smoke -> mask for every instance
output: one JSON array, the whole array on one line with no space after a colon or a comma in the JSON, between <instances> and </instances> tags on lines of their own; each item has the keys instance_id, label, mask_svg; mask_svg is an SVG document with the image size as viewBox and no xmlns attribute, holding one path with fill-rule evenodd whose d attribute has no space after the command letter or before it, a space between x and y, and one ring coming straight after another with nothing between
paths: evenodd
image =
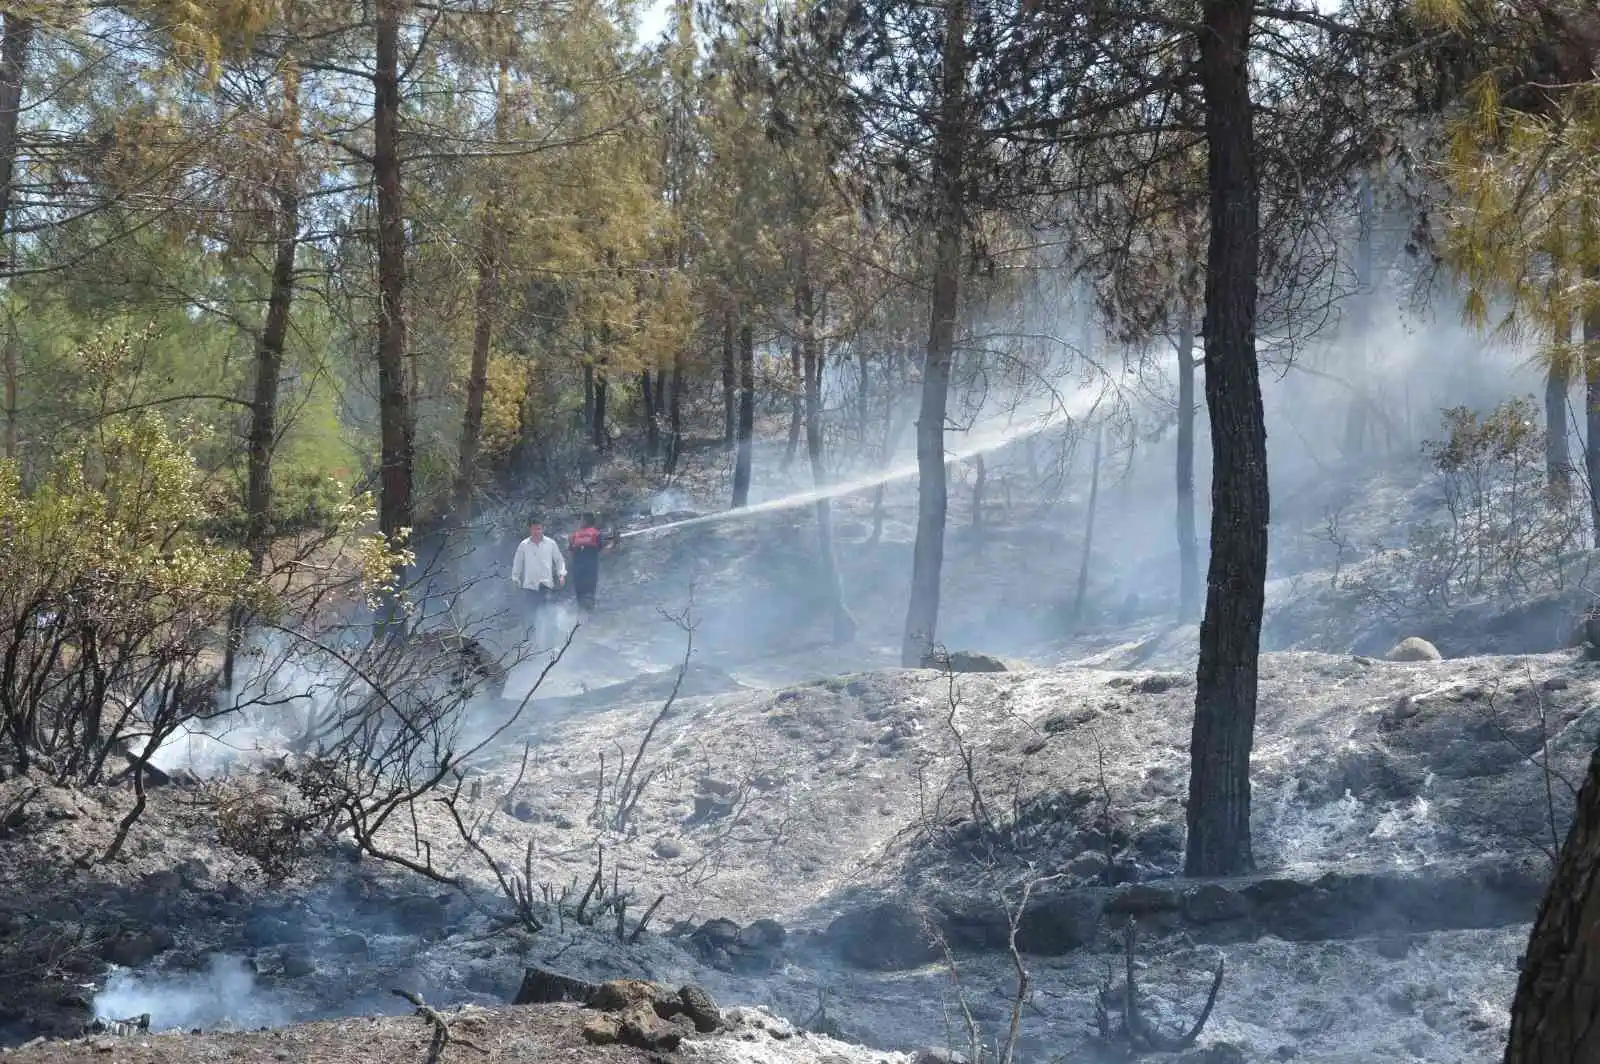
<instances>
[{"instance_id":1,"label":"smoke","mask_svg":"<svg viewBox=\"0 0 1600 1064\"><path fill-rule=\"evenodd\" d=\"M126 970L115 970L93 1001L93 1015L102 1021L121 1020L149 1014L151 1030L192 1029L252 1029L285 1025L293 1020L293 1011L285 1000L257 986L254 972L246 960L232 955L212 954L206 971L181 975L141 976Z\"/></svg>"}]
</instances>

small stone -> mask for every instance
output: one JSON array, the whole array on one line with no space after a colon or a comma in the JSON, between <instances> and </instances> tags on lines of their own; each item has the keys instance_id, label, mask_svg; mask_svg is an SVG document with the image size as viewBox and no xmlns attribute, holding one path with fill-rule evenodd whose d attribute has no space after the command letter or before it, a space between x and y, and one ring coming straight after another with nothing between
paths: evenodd
<instances>
[{"instance_id":1,"label":"small stone","mask_svg":"<svg viewBox=\"0 0 1600 1064\"><path fill-rule=\"evenodd\" d=\"M1238 893L1216 884L1203 884L1183 897L1183 909L1186 919L1195 924L1214 923L1240 919L1248 915L1251 909L1250 902Z\"/></svg>"},{"instance_id":2,"label":"small stone","mask_svg":"<svg viewBox=\"0 0 1600 1064\"><path fill-rule=\"evenodd\" d=\"M340 955L348 957L365 957L369 951L369 945L365 937L358 933L351 932L337 936L332 943L333 950Z\"/></svg>"},{"instance_id":3,"label":"small stone","mask_svg":"<svg viewBox=\"0 0 1600 1064\"><path fill-rule=\"evenodd\" d=\"M616 1044L619 1038L621 1023L617 1017L610 1015L601 1015L592 1018L586 1022L582 1029L582 1037L591 1044L604 1046Z\"/></svg>"},{"instance_id":4,"label":"small stone","mask_svg":"<svg viewBox=\"0 0 1600 1064\"><path fill-rule=\"evenodd\" d=\"M679 989L678 995L684 1007L684 1015L693 1023L696 1030L701 1033L713 1033L723 1025L722 1015L714 1000L707 991L697 985L689 984Z\"/></svg>"},{"instance_id":5,"label":"small stone","mask_svg":"<svg viewBox=\"0 0 1600 1064\"><path fill-rule=\"evenodd\" d=\"M657 856L668 860L680 857L683 853L683 847L675 840L668 838L661 838L654 843L653 851Z\"/></svg>"},{"instance_id":6,"label":"small stone","mask_svg":"<svg viewBox=\"0 0 1600 1064\"><path fill-rule=\"evenodd\" d=\"M1565 677L1550 677L1543 681L1542 686L1543 690L1552 692L1568 690L1570 683Z\"/></svg>"},{"instance_id":7,"label":"small stone","mask_svg":"<svg viewBox=\"0 0 1600 1064\"><path fill-rule=\"evenodd\" d=\"M1109 863L1103 853L1085 852L1074 858L1064 866L1063 871L1068 875L1080 880L1099 880L1103 878Z\"/></svg>"}]
</instances>

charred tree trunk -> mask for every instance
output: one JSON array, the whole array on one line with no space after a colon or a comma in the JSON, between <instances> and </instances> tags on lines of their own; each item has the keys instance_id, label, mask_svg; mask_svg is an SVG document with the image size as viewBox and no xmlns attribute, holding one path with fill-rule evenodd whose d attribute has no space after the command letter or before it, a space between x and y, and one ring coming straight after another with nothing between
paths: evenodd
<instances>
[{"instance_id":1,"label":"charred tree trunk","mask_svg":"<svg viewBox=\"0 0 1600 1064\"><path fill-rule=\"evenodd\" d=\"M971 526L978 548L982 548L983 512L987 475L986 465L983 455L980 453L973 456L974 479L971 503L972 507Z\"/></svg>"},{"instance_id":2,"label":"charred tree trunk","mask_svg":"<svg viewBox=\"0 0 1600 1064\"><path fill-rule=\"evenodd\" d=\"M833 540L830 499L820 493L827 485L821 426L821 383L823 355L816 331L815 301L809 283L803 283L797 303L801 312L801 340L803 359L806 444L814 485L819 494L814 507L818 526L820 578L828 600L834 644L845 644L855 639L857 626L845 602Z\"/></svg>"},{"instance_id":3,"label":"charred tree trunk","mask_svg":"<svg viewBox=\"0 0 1600 1064\"><path fill-rule=\"evenodd\" d=\"M493 336L493 322L499 294L500 194L497 186L487 200L483 211L479 245L476 256L477 282L474 329L466 399L452 502L454 521L463 524L470 520L477 460L480 447L489 358ZM505 142L508 123L506 102L509 86L509 63L501 59L498 73L495 121L497 142Z\"/></svg>"},{"instance_id":4,"label":"charred tree trunk","mask_svg":"<svg viewBox=\"0 0 1600 1064\"><path fill-rule=\"evenodd\" d=\"M16 251L9 229L18 150L18 133L28 52L35 32L34 22L30 18L8 11L3 17L3 37L0 41L0 257L7 259ZM4 456L10 460L18 457L19 371L15 336L8 336L4 349ZM7 263L0 266L0 275L12 267Z\"/></svg>"},{"instance_id":5,"label":"charred tree trunk","mask_svg":"<svg viewBox=\"0 0 1600 1064\"><path fill-rule=\"evenodd\" d=\"M738 415L735 465L733 481L733 508L747 506L752 472L754 407L755 393L754 370L753 329L747 324L741 327L739 334L740 399Z\"/></svg>"},{"instance_id":6,"label":"charred tree trunk","mask_svg":"<svg viewBox=\"0 0 1600 1064\"><path fill-rule=\"evenodd\" d=\"M682 353L674 354L668 403L668 434L664 468L665 475L671 476L675 473L681 452L683 440L682 401L686 385Z\"/></svg>"},{"instance_id":7,"label":"charred tree trunk","mask_svg":"<svg viewBox=\"0 0 1600 1064\"><path fill-rule=\"evenodd\" d=\"M1195 421L1196 417L1193 306L1186 295L1181 300L1177 349L1178 365L1178 404L1176 474L1176 531L1180 564L1179 621L1186 623L1193 621L1199 614L1200 598L1195 488Z\"/></svg>"},{"instance_id":8,"label":"charred tree trunk","mask_svg":"<svg viewBox=\"0 0 1600 1064\"><path fill-rule=\"evenodd\" d=\"M937 633L944 540L948 503L944 439L949 383L951 378L965 214L964 175L967 65L966 38L968 15L966 0L945 0L942 84L933 173L937 222L928 349L923 369L921 401L917 424L919 486L918 519L913 555L913 573L902 646L902 665L918 668L931 652Z\"/></svg>"},{"instance_id":9,"label":"charred tree trunk","mask_svg":"<svg viewBox=\"0 0 1600 1064\"><path fill-rule=\"evenodd\" d=\"M1600 1059L1600 960L1600 752L1592 755L1586 779L1577 797L1576 813L1533 927L1522 962L1512 1009L1505 1064L1576 1064Z\"/></svg>"},{"instance_id":10,"label":"charred tree trunk","mask_svg":"<svg viewBox=\"0 0 1600 1064\"><path fill-rule=\"evenodd\" d=\"M1592 304L1584 310L1583 321L1584 361L1586 388L1586 424L1585 463L1588 485L1592 529L1595 543L1600 546L1600 305ZM1585 271L1591 283L1600 282L1600 265Z\"/></svg>"},{"instance_id":11,"label":"charred tree trunk","mask_svg":"<svg viewBox=\"0 0 1600 1064\"><path fill-rule=\"evenodd\" d=\"M734 448L737 434L737 401L735 319L732 309L724 313L723 331L722 374L724 416L724 447L730 451Z\"/></svg>"},{"instance_id":12,"label":"charred tree trunk","mask_svg":"<svg viewBox=\"0 0 1600 1064\"><path fill-rule=\"evenodd\" d=\"M1087 590L1098 500L1103 450L1104 427L1098 425L1091 457L1091 482L1085 521L1085 533L1072 614L1075 625L1081 622L1087 600Z\"/></svg>"},{"instance_id":13,"label":"charred tree trunk","mask_svg":"<svg viewBox=\"0 0 1600 1064\"><path fill-rule=\"evenodd\" d=\"M641 398L645 431L645 452L647 457L654 458L659 454L659 427L656 408L657 400L653 377L649 371L644 371L640 377Z\"/></svg>"},{"instance_id":14,"label":"charred tree trunk","mask_svg":"<svg viewBox=\"0 0 1600 1064\"><path fill-rule=\"evenodd\" d=\"M1211 546L1205 610L1200 632L1187 816L1186 875L1213 876L1246 872L1253 867L1250 833L1250 762L1256 710L1259 644L1267 560L1269 504L1265 425L1255 345L1259 257L1259 190L1254 166L1252 105L1248 65L1255 0L1205 0L1198 43L1208 146L1209 242L1205 287L1205 386L1212 444Z\"/></svg>"},{"instance_id":15,"label":"charred tree trunk","mask_svg":"<svg viewBox=\"0 0 1600 1064\"><path fill-rule=\"evenodd\" d=\"M608 382L603 370L597 368L594 372L594 396L592 412L593 418L591 424L592 442L597 450L604 451L609 449L610 438L606 428L608 389Z\"/></svg>"},{"instance_id":16,"label":"charred tree trunk","mask_svg":"<svg viewBox=\"0 0 1600 1064\"><path fill-rule=\"evenodd\" d=\"M791 362L790 419L787 443L781 469L788 470L795 458L804 422L804 398L805 380L802 362L801 342L797 337L791 348Z\"/></svg>"},{"instance_id":17,"label":"charred tree trunk","mask_svg":"<svg viewBox=\"0 0 1600 1064\"><path fill-rule=\"evenodd\" d=\"M583 401L581 430L590 436L592 444L595 404L595 375L592 363L586 359L583 368Z\"/></svg>"},{"instance_id":18,"label":"charred tree trunk","mask_svg":"<svg viewBox=\"0 0 1600 1064\"><path fill-rule=\"evenodd\" d=\"M376 24L373 173L377 192L379 308L377 338L381 463L380 529L391 546L401 546L413 524L413 416L407 379L408 362L404 302L406 278L406 247L399 148L400 96L400 0L376 0ZM392 603L386 622L401 621Z\"/></svg>"}]
</instances>

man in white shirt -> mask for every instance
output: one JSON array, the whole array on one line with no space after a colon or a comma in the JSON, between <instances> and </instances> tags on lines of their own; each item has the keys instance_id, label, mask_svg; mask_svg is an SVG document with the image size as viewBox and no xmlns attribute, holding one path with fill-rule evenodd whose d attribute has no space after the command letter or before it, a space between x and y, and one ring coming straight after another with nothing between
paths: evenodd
<instances>
[{"instance_id":1,"label":"man in white shirt","mask_svg":"<svg viewBox=\"0 0 1600 1064\"><path fill-rule=\"evenodd\" d=\"M544 607L553 596L555 591L563 587L567 573L565 561L555 541L544 536L541 519L534 517L529 520L529 536L519 543L513 561L511 577L526 605L528 622L534 638L540 637L540 617Z\"/></svg>"}]
</instances>

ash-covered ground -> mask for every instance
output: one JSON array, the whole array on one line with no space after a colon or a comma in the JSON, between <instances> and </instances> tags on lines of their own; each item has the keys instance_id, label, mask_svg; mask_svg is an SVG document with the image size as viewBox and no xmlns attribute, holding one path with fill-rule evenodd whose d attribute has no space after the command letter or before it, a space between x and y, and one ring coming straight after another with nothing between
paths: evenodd
<instances>
[{"instance_id":1,"label":"ash-covered ground","mask_svg":"<svg viewBox=\"0 0 1600 1064\"><path fill-rule=\"evenodd\" d=\"M389 988L414 990L436 1005L506 1003L531 965L590 980L624 976L703 985L723 1004L762 1005L802 1026L882 1051L1002 1040L1018 1001L1017 959L1029 973L1019 1010L1018 1061L1103 1059L1093 1037L1098 996L1120 994L1127 921L1138 924L1137 976L1152 1013L1175 1029L1199 1011L1218 959L1227 962L1221 993L1199 1043L1217 1060L1489 1062L1501 1053L1518 957L1599 726L1600 669L1562 647L1566 631L1478 601L1451 612L1361 612L1386 573L1382 538L1407 520L1394 498L1374 490L1350 521L1368 525L1335 578L1313 530L1320 502L1303 506L1305 543L1284 532L1271 596L1254 762L1255 877L1202 884L1180 879L1195 627L1173 624L1171 596L1140 591L1140 572L1170 568L1169 529L1099 528L1119 548L1093 567L1084 611L1073 610L1082 500L1050 507L992 502L974 531L970 509L953 513L942 617L947 645L999 656L1007 671L956 674L895 668L911 548L914 488L893 485L875 542L870 492L836 501L839 568L862 632L850 647L829 645L826 600L816 592L813 517L809 507L631 538L605 564L599 608L512 731L469 771L459 806L490 859L530 875L549 918L540 931L506 925L507 902L438 801L391 827L392 845L472 883L464 891L358 858L347 843L317 851L281 884L220 843L209 808L246 790L277 794L259 755L202 739L190 748L201 782L156 791L120 862L96 863L129 797L43 788L22 822L0 837L0 931L15 962L0 1013L9 1040L70 1032L86 1010L110 1019L150 1012L155 1028L270 1025L405 1009ZM582 926L574 910L596 874L630 898L623 925ZM674 498L632 498L635 513L708 510L713 484L685 477ZM1447 659L1399 663L1372 656L1406 634L1433 638ZM536 668L524 667L480 707L489 720L526 694ZM511 522L462 568L506 565L518 533ZM695 647L670 713L660 714L685 651L685 632L667 614L690 609ZM659 897L648 932L634 937L639 917ZM273 736L272 721L253 721L252 741Z\"/></svg>"}]
</instances>

